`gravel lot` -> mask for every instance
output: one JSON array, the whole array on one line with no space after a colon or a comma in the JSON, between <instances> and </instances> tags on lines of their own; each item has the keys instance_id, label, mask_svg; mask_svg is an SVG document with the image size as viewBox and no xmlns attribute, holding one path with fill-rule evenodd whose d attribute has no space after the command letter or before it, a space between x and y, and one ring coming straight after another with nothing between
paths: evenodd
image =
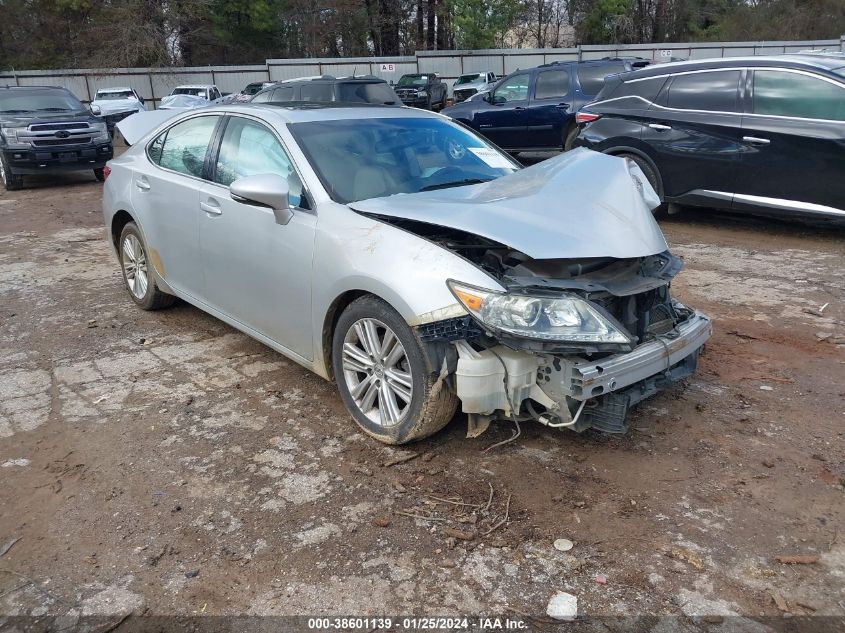
<instances>
[{"instance_id":1,"label":"gravel lot","mask_svg":"<svg viewBox=\"0 0 845 633\"><path fill-rule=\"evenodd\" d=\"M465 419L459 415L446 429L427 441L399 449L380 446L355 428L333 386L186 303L154 314L136 309L122 287L119 268L103 236L99 183L84 173L38 183L23 192L0 193L0 546L20 538L0 559L0 615L37 617L99 615L226 614L529 614L540 626L548 598L559 589L578 596L580 611L587 616L664 615L676 626L760 631L788 615L845 616L845 229L690 211L661 221L674 252L687 261L673 288L679 299L713 316L715 332L694 379L636 408L632 432L624 437L567 433L530 424L516 443L486 454L482 449L512 434L510 423L499 423L479 439L465 439ZM810 556L808 564L783 564L776 556ZM552 548L558 537L575 542L569 553ZM657 618L643 630L670 630Z\"/></svg>"}]
</instances>

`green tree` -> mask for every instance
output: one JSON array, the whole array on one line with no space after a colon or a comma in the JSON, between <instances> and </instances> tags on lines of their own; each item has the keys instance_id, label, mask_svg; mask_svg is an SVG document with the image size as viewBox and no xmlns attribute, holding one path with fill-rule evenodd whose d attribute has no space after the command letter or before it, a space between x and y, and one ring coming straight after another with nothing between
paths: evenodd
<instances>
[{"instance_id":1,"label":"green tree","mask_svg":"<svg viewBox=\"0 0 845 633\"><path fill-rule=\"evenodd\" d=\"M501 45L504 37L507 32L524 12L526 7L524 0L451 0L448 7L451 11L451 24L454 31L457 47L463 49L475 49L494 48Z\"/></svg>"}]
</instances>

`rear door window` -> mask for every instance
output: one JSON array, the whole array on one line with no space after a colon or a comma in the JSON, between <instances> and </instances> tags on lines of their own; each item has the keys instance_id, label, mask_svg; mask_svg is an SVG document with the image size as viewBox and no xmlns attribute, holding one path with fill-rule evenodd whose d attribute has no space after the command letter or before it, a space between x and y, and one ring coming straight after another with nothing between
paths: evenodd
<instances>
[{"instance_id":1,"label":"rear door window","mask_svg":"<svg viewBox=\"0 0 845 633\"><path fill-rule=\"evenodd\" d=\"M577 70L577 74L582 93L586 95L597 95L600 91L603 85L604 79L608 75L620 73L626 71L623 62L617 63L607 63L578 65Z\"/></svg>"},{"instance_id":2,"label":"rear door window","mask_svg":"<svg viewBox=\"0 0 845 633\"><path fill-rule=\"evenodd\" d=\"M163 135L157 138L150 146L148 154L152 160L162 167L187 175L199 178L203 178L203 168L209 144L220 116L201 116L184 121L173 126ZM161 148L159 151L159 141L163 138L160 144Z\"/></svg>"},{"instance_id":3,"label":"rear door window","mask_svg":"<svg viewBox=\"0 0 845 633\"><path fill-rule=\"evenodd\" d=\"M727 112L738 112L738 87L741 72L738 70L699 72L677 75L673 79L669 88L666 106L675 109Z\"/></svg>"},{"instance_id":4,"label":"rear door window","mask_svg":"<svg viewBox=\"0 0 845 633\"><path fill-rule=\"evenodd\" d=\"M826 80L801 74L776 70L755 70L753 84L753 112L757 114L830 120L845 121L845 88Z\"/></svg>"},{"instance_id":5,"label":"rear door window","mask_svg":"<svg viewBox=\"0 0 845 633\"><path fill-rule=\"evenodd\" d=\"M564 70L547 70L538 73L535 85L535 99L542 99L559 98L567 96L570 91L570 76L568 72Z\"/></svg>"},{"instance_id":6,"label":"rear door window","mask_svg":"<svg viewBox=\"0 0 845 633\"><path fill-rule=\"evenodd\" d=\"M288 102L294 100L294 88L290 86L283 87L277 88L273 91L271 96L270 101L275 102Z\"/></svg>"}]
</instances>

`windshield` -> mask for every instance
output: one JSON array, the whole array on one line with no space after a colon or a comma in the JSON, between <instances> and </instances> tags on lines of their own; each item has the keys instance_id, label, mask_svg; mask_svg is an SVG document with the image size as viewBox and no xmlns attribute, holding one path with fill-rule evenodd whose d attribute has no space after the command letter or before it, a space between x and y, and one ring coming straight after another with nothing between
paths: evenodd
<instances>
[{"instance_id":1,"label":"windshield","mask_svg":"<svg viewBox=\"0 0 845 633\"><path fill-rule=\"evenodd\" d=\"M134 93L130 90L124 90L120 91L98 92L96 95L95 100L101 101L106 100L135 99Z\"/></svg>"},{"instance_id":2,"label":"windshield","mask_svg":"<svg viewBox=\"0 0 845 633\"><path fill-rule=\"evenodd\" d=\"M428 75L405 75L400 78L397 86L404 87L419 86L423 86L427 84L428 80Z\"/></svg>"},{"instance_id":3,"label":"windshield","mask_svg":"<svg viewBox=\"0 0 845 633\"><path fill-rule=\"evenodd\" d=\"M264 84L262 83L254 83L247 85L243 92L244 95L251 96L256 94L263 88Z\"/></svg>"},{"instance_id":4,"label":"windshield","mask_svg":"<svg viewBox=\"0 0 845 633\"><path fill-rule=\"evenodd\" d=\"M78 111L85 110L79 100L67 91L61 90L50 91L46 90L28 91L8 90L0 94L0 112L13 113Z\"/></svg>"},{"instance_id":5,"label":"windshield","mask_svg":"<svg viewBox=\"0 0 845 633\"><path fill-rule=\"evenodd\" d=\"M482 78L484 76L481 74L469 74L467 75L463 75L458 78L454 85L460 85L474 82Z\"/></svg>"},{"instance_id":6,"label":"windshield","mask_svg":"<svg viewBox=\"0 0 845 633\"><path fill-rule=\"evenodd\" d=\"M206 89L201 87L181 87L173 89L172 95L189 95L203 97L203 99L206 95Z\"/></svg>"},{"instance_id":7,"label":"windshield","mask_svg":"<svg viewBox=\"0 0 845 633\"><path fill-rule=\"evenodd\" d=\"M397 103L397 96L387 83L381 82L366 83L362 82L349 83L340 83L338 86L338 100L343 102L364 103L370 103L392 105Z\"/></svg>"},{"instance_id":8,"label":"windshield","mask_svg":"<svg viewBox=\"0 0 845 633\"><path fill-rule=\"evenodd\" d=\"M489 181L512 172L520 168L511 158L465 128L441 119L382 118L378 119L353 119L292 123L289 127L332 199L343 204L365 199L388 196L400 193L413 193Z\"/></svg>"}]
</instances>

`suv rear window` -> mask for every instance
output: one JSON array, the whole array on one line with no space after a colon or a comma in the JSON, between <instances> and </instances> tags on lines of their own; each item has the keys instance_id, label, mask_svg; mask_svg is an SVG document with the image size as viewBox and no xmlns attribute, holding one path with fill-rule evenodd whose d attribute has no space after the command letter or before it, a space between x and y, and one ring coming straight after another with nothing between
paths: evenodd
<instances>
[{"instance_id":1,"label":"suv rear window","mask_svg":"<svg viewBox=\"0 0 845 633\"><path fill-rule=\"evenodd\" d=\"M845 121L845 89L828 81L810 76L776 70L754 70L753 112L757 114Z\"/></svg>"},{"instance_id":2,"label":"suv rear window","mask_svg":"<svg viewBox=\"0 0 845 633\"><path fill-rule=\"evenodd\" d=\"M363 82L338 83L338 100L343 102L384 104L391 105L397 103L397 97L394 91L385 82L373 82L371 83Z\"/></svg>"},{"instance_id":3,"label":"suv rear window","mask_svg":"<svg viewBox=\"0 0 845 633\"><path fill-rule=\"evenodd\" d=\"M723 70L725 71L698 72L674 76L669 88L667 107L679 109L730 112L737 112L737 102L738 86L740 74L740 70Z\"/></svg>"},{"instance_id":4,"label":"suv rear window","mask_svg":"<svg viewBox=\"0 0 845 633\"><path fill-rule=\"evenodd\" d=\"M333 101L333 94L332 85L327 83L312 83L300 85L300 97L302 101L306 101L329 102ZM274 98L274 100L279 100L278 98Z\"/></svg>"},{"instance_id":5,"label":"suv rear window","mask_svg":"<svg viewBox=\"0 0 845 633\"><path fill-rule=\"evenodd\" d=\"M577 69L577 74L582 93L589 95L597 95L601 89L606 76L623 72L626 70L624 63L619 62L608 63L579 65Z\"/></svg>"}]
</instances>

